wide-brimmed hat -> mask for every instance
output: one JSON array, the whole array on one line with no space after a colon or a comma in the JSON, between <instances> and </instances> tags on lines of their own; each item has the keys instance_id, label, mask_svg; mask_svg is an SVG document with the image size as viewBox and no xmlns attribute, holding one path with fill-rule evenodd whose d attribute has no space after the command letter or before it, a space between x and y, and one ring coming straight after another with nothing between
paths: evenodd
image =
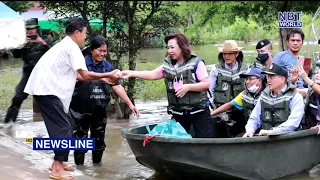
<instances>
[{"instance_id":1,"label":"wide-brimmed hat","mask_svg":"<svg viewBox=\"0 0 320 180\"><path fill-rule=\"evenodd\" d=\"M238 47L238 46L235 40L226 40L223 46L224 47L218 47L218 51L221 52L237 52L245 48L241 47Z\"/></svg>"},{"instance_id":2,"label":"wide-brimmed hat","mask_svg":"<svg viewBox=\"0 0 320 180\"><path fill-rule=\"evenodd\" d=\"M38 22L38 18L33 18L26 20L26 24L25 24L27 29L30 29L34 28L39 27Z\"/></svg>"}]
</instances>

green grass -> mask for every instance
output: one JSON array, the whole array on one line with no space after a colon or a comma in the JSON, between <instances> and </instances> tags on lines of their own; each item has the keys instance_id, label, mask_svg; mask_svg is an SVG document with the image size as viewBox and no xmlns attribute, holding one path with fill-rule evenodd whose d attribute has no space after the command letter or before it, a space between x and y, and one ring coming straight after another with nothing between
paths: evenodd
<instances>
[{"instance_id":1,"label":"green grass","mask_svg":"<svg viewBox=\"0 0 320 180\"><path fill-rule=\"evenodd\" d=\"M15 89L21 78L21 71L22 73L21 65L23 64L6 64L4 68L0 68L0 107L1 110L5 110L11 105L11 100L15 93ZM135 88L136 90L135 98L141 100L156 100L161 99L166 97L165 85L163 80L148 81L137 79ZM162 64L156 63L152 62L142 63L138 62L137 65L136 70L151 70L156 68ZM23 103L21 108L26 109L32 109L32 98L30 95ZM124 69L128 69L126 66Z\"/></svg>"},{"instance_id":2,"label":"green grass","mask_svg":"<svg viewBox=\"0 0 320 180\"><path fill-rule=\"evenodd\" d=\"M21 76L21 72L19 71L15 71L18 69L13 67L8 67L6 68L1 70L0 87L0 109L6 109L10 106L12 97L13 97L15 93L15 89L16 85L19 83ZM31 109L32 107L32 98L29 96L23 103L22 108Z\"/></svg>"},{"instance_id":3,"label":"green grass","mask_svg":"<svg viewBox=\"0 0 320 180\"><path fill-rule=\"evenodd\" d=\"M136 94L135 92L134 98L140 100L146 101L147 100L157 100L161 99L166 98L166 88L163 79L153 81L149 80L146 80L136 79L135 88ZM161 62L160 63L152 62L144 62L146 63L137 62L136 69L138 71L149 70L153 70L160 66ZM124 69L128 69L128 68L127 64L126 66L125 64Z\"/></svg>"}]
</instances>

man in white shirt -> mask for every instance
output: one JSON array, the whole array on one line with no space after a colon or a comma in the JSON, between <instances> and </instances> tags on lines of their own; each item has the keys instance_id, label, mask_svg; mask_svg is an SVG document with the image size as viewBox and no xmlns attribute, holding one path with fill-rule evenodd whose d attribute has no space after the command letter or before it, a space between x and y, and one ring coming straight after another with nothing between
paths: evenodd
<instances>
[{"instance_id":1,"label":"man in white shirt","mask_svg":"<svg viewBox=\"0 0 320 180\"><path fill-rule=\"evenodd\" d=\"M120 79L121 73L117 73L118 69L108 73L99 73L89 72L86 66L84 57L79 47L79 46L83 46L86 38L86 30L87 23L79 18L71 18L66 23L66 34L67 36L45 53L34 68L25 87L24 92L33 95L40 109L50 138L72 138L72 128L69 114L68 116L70 102L73 94L77 77L83 80L105 79L105 81L114 82ZM67 164L69 151L62 150L58 151L55 151L54 161L51 167L52 171L49 178L58 179L76 179L65 170L74 171L75 169L71 166Z\"/></svg>"}]
</instances>

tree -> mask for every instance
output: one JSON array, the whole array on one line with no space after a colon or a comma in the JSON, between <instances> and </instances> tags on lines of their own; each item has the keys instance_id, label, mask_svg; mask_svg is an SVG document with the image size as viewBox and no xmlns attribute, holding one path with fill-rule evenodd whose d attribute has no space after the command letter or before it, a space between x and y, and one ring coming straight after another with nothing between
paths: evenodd
<instances>
[{"instance_id":1,"label":"tree","mask_svg":"<svg viewBox=\"0 0 320 180\"><path fill-rule=\"evenodd\" d=\"M80 16L86 21L89 22L90 18L92 17L96 17L100 16L101 12L99 11L100 3L104 3L103 2L91 1L41 1L41 6L46 8L55 12L56 19L57 17L61 17ZM87 31L88 29L89 39L88 37L89 41L94 35L93 31L90 25L89 25Z\"/></svg>"},{"instance_id":2,"label":"tree","mask_svg":"<svg viewBox=\"0 0 320 180\"><path fill-rule=\"evenodd\" d=\"M176 5L176 2L149 1L127 1L123 2L123 6L124 22L128 25L127 34L128 51L129 59L129 70L135 70L136 66L136 58L138 50L142 48L146 39L155 36L161 32L165 29L179 25L179 16L169 9ZM134 96L135 90L134 92L135 78L129 78L128 85L128 89L127 93L132 101Z\"/></svg>"},{"instance_id":3,"label":"tree","mask_svg":"<svg viewBox=\"0 0 320 180\"><path fill-rule=\"evenodd\" d=\"M29 8L33 7L34 4L30 2L26 1L3 1L4 5L5 4L12 9L17 12L21 12L19 13L26 12Z\"/></svg>"},{"instance_id":4,"label":"tree","mask_svg":"<svg viewBox=\"0 0 320 180\"><path fill-rule=\"evenodd\" d=\"M99 2L77 1L45 1L41 4L48 9L53 10L56 14L56 16L62 16L67 17L71 15L81 15L83 19L87 20L91 17L103 19L103 27L105 30L107 22L111 22L111 31L102 30L103 36L108 36L109 42L108 47L112 52L116 54L118 60L127 53L129 57L128 64L130 70L136 70L136 58L139 49L143 48L145 41L152 37L161 35L168 28L180 25L179 16L174 12L171 9L176 6L177 2L147 1L103 1ZM130 99L134 102L134 92L135 78L131 78L123 85L127 86L127 93ZM93 32L89 25L88 32L90 37L93 37ZM120 25L125 23L125 29ZM121 64L120 67L122 69Z\"/></svg>"}]
</instances>

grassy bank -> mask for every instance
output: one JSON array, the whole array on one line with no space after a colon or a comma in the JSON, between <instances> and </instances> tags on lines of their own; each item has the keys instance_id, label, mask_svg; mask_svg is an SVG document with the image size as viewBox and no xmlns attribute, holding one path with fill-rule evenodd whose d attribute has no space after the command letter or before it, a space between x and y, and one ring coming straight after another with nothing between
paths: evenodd
<instances>
[{"instance_id":1,"label":"grassy bank","mask_svg":"<svg viewBox=\"0 0 320 180\"><path fill-rule=\"evenodd\" d=\"M166 91L164 81L163 79L157 80L156 81L146 80L136 79L136 83L135 88L136 90L135 99L144 100L158 100L164 98L166 98ZM152 70L160 66L162 64L160 63L150 62L142 63L138 62L136 68L136 70L140 70L138 71L145 70ZM126 66L124 69L128 69Z\"/></svg>"},{"instance_id":2,"label":"grassy bank","mask_svg":"<svg viewBox=\"0 0 320 180\"><path fill-rule=\"evenodd\" d=\"M21 64L15 64L14 66L8 65L4 68L0 70L0 110L6 110L10 106L11 100L15 93L15 86L19 83L21 76L22 71L21 70ZM135 98L141 100L156 100L166 98L165 86L163 80L151 81L146 81L137 79L136 84L136 91ZM149 63L137 63L137 70L151 70L159 66L159 63L147 62ZM28 109L32 109L32 97L30 96L22 103L22 108ZM126 66L125 69L129 69Z\"/></svg>"},{"instance_id":3,"label":"grassy bank","mask_svg":"<svg viewBox=\"0 0 320 180\"><path fill-rule=\"evenodd\" d=\"M21 77L21 71L18 71L16 67L7 67L9 68L2 69L0 75L1 73L0 84L0 109L5 110L3 109L7 109L10 106L11 102L11 100L13 97L15 93L15 88L19 82ZM32 98L30 95L24 102L22 105L22 108L26 108L28 109L32 108Z\"/></svg>"}]
</instances>

